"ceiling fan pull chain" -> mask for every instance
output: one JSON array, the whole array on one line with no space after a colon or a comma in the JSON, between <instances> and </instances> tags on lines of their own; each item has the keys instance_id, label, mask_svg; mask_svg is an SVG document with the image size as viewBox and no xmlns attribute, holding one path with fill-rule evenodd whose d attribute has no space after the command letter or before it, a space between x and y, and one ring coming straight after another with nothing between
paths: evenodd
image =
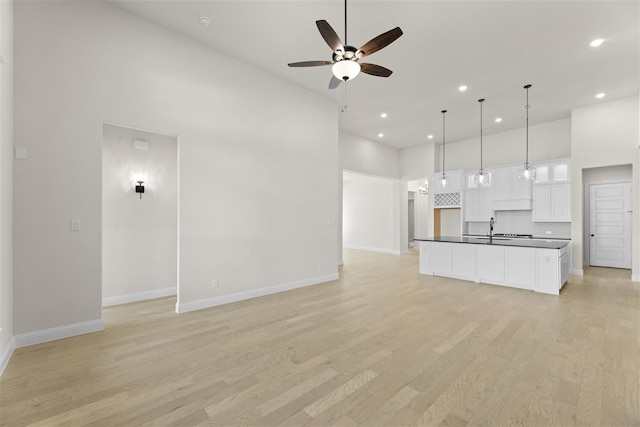
<instances>
[{"instance_id":1,"label":"ceiling fan pull chain","mask_svg":"<svg viewBox=\"0 0 640 427\"><path fill-rule=\"evenodd\" d=\"M347 104L347 82L344 82L342 86L343 87L342 94L342 101L341 112L343 112L343 114L348 107Z\"/></svg>"}]
</instances>

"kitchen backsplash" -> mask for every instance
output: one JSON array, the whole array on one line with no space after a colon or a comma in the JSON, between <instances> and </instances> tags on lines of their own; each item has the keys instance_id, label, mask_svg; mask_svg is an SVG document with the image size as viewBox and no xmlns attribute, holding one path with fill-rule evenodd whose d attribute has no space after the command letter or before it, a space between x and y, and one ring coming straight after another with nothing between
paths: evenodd
<instances>
[{"instance_id":1,"label":"kitchen backsplash","mask_svg":"<svg viewBox=\"0 0 640 427\"><path fill-rule=\"evenodd\" d=\"M570 238L571 232L571 223L567 222L557 223L548 223L532 222L532 210L523 210L521 211L495 211L495 218L494 233L531 234L536 237L563 238ZM489 233L489 217L486 222L468 222L468 234L475 234L484 235ZM551 235L546 233L551 231Z\"/></svg>"}]
</instances>

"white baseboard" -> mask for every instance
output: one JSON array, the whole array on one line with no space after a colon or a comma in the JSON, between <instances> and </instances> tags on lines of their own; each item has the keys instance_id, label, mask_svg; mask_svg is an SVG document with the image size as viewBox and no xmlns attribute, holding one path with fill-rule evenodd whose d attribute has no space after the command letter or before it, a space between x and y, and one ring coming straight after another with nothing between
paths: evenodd
<instances>
[{"instance_id":1,"label":"white baseboard","mask_svg":"<svg viewBox=\"0 0 640 427\"><path fill-rule=\"evenodd\" d=\"M99 319L90 321L73 324L37 331L20 334L15 335L15 347L18 348L27 346L56 340L104 330L104 324L102 319Z\"/></svg>"},{"instance_id":2,"label":"white baseboard","mask_svg":"<svg viewBox=\"0 0 640 427\"><path fill-rule=\"evenodd\" d=\"M10 359L16 347L16 342L15 337L11 337L13 338L10 340L8 348L5 351L0 360L0 376L1 376L9 362Z\"/></svg>"},{"instance_id":3,"label":"white baseboard","mask_svg":"<svg viewBox=\"0 0 640 427\"><path fill-rule=\"evenodd\" d=\"M263 288L235 293L227 295L199 300L186 303L176 303L176 312L180 314L188 312L240 301L286 291L339 279L339 275L336 271L336 273L324 276L315 277L299 281L291 282Z\"/></svg>"},{"instance_id":4,"label":"white baseboard","mask_svg":"<svg viewBox=\"0 0 640 427\"><path fill-rule=\"evenodd\" d=\"M585 275L584 274L584 270L582 269L571 269L570 271L570 275L581 276Z\"/></svg>"},{"instance_id":5,"label":"white baseboard","mask_svg":"<svg viewBox=\"0 0 640 427\"><path fill-rule=\"evenodd\" d=\"M640 282L640 275L632 275L631 277L631 281L636 282Z\"/></svg>"},{"instance_id":6,"label":"white baseboard","mask_svg":"<svg viewBox=\"0 0 640 427\"><path fill-rule=\"evenodd\" d=\"M154 290L111 297L102 298L102 306L105 307L116 305L124 304L146 300L160 298L175 295L177 295L177 287L170 287L161 289Z\"/></svg>"},{"instance_id":7,"label":"white baseboard","mask_svg":"<svg viewBox=\"0 0 640 427\"><path fill-rule=\"evenodd\" d=\"M400 253L397 251L392 250L394 249L378 248L372 247L368 247L353 245L343 245L344 248L351 249L361 250L373 252L384 253L394 254L398 255Z\"/></svg>"}]
</instances>

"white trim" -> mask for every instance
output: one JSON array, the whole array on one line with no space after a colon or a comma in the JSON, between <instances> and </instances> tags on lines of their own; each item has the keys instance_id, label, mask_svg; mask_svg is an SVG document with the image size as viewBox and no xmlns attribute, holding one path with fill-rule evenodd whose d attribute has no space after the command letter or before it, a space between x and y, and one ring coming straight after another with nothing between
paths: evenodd
<instances>
[{"instance_id":1,"label":"white trim","mask_svg":"<svg viewBox=\"0 0 640 427\"><path fill-rule=\"evenodd\" d=\"M339 275L337 272L332 274L324 276L320 276L293 282L285 283L273 286L235 293L211 298L203 299L186 303L177 302L176 306L176 312L180 314L193 311L230 303L277 293L327 282L339 279Z\"/></svg>"},{"instance_id":2,"label":"white trim","mask_svg":"<svg viewBox=\"0 0 640 427\"><path fill-rule=\"evenodd\" d=\"M353 245L343 245L344 248L351 249L361 250L373 252L386 253L399 255L399 251L395 251L392 249L380 248L368 247Z\"/></svg>"},{"instance_id":3,"label":"white trim","mask_svg":"<svg viewBox=\"0 0 640 427\"><path fill-rule=\"evenodd\" d=\"M636 282L640 282L640 275L632 275L631 277L631 281Z\"/></svg>"},{"instance_id":4,"label":"white trim","mask_svg":"<svg viewBox=\"0 0 640 427\"><path fill-rule=\"evenodd\" d=\"M102 306L105 307L147 300L177 295L177 289L173 287L129 294L111 297L102 298Z\"/></svg>"},{"instance_id":5,"label":"white trim","mask_svg":"<svg viewBox=\"0 0 640 427\"><path fill-rule=\"evenodd\" d=\"M570 271L570 275L581 276L585 275L584 274L584 270L582 269L571 269Z\"/></svg>"},{"instance_id":6,"label":"white trim","mask_svg":"<svg viewBox=\"0 0 640 427\"><path fill-rule=\"evenodd\" d=\"M12 338L9 343L8 347L2 356L0 360L0 376L1 376L9 362L10 358L11 358L16 347L16 342L15 337L12 337Z\"/></svg>"},{"instance_id":7,"label":"white trim","mask_svg":"<svg viewBox=\"0 0 640 427\"><path fill-rule=\"evenodd\" d=\"M27 346L56 340L75 336L104 330L104 324L102 319L97 319L95 320L67 325L31 332L15 335L15 347L18 348Z\"/></svg>"}]
</instances>

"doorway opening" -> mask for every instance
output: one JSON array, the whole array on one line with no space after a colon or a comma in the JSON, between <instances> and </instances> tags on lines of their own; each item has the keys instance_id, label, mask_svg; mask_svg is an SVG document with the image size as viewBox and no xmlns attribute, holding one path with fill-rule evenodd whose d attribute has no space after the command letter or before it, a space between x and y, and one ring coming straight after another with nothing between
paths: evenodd
<instances>
[{"instance_id":1,"label":"doorway opening","mask_svg":"<svg viewBox=\"0 0 640 427\"><path fill-rule=\"evenodd\" d=\"M584 262L585 266L631 269L632 233L632 186L631 181L632 171L631 164L599 168L587 169L583 170L583 177L585 192L584 219L585 244Z\"/></svg>"},{"instance_id":2,"label":"doorway opening","mask_svg":"<svg viewBox=\"0 0 640 427\"><path fill-rule=\"evenodd\" d=\"M102 166L102 303L103 307L177 295L178 287L178 141L176 136L167 135L105 123L103 127Z\"/></svg>"}]
</instances>

